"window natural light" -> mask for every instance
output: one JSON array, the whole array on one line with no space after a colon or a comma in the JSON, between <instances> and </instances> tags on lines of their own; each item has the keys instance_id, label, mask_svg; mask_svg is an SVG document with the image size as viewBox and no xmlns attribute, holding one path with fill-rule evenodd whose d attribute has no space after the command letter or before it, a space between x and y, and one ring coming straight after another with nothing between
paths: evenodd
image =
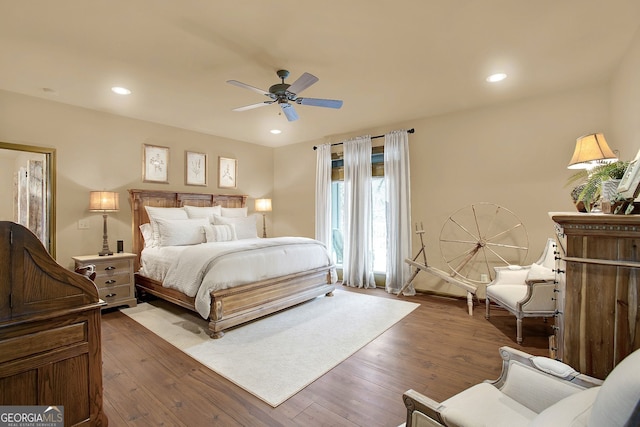
<instances>
[{"instance_id":1,"label":"window natural light","mask_svg":"<svg viewBox=\"0 0 640 427\"><path fill-rule=\"evenodd\" d=\"M373 268L375 273L384 273L386 269L386 207L385 203L386 199L386 192L384 176L373 176L371 185L372 209L372 228ZM338 266L342 265L344 226L345 205L344 200L344 181L333 179L332 186L332 236L333 244L332 253L334 261ZM342 166L342 159L334 161L334 168L338 168ZM383 155L379 154L374 154L372 158L377 158L379 163L382 161Z\"/></svg>"}]
</instances>

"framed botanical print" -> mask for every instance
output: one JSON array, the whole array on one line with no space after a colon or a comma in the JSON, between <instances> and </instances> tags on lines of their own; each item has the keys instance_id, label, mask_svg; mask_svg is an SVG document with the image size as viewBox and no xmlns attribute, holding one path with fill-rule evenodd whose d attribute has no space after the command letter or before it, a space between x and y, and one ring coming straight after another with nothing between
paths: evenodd
<instances>
[{"instance_id":1,"label":"framed botanical print","mask_svg":"<svg viewBox=\"0 0 640 427\"><path fill-rule=\"evenodd\" d=\"M167 147L143 144L143 182L168 183L169 153L169 148Z\"/></svg>"},{"instance_id":2,"label":"framed botanical print","mask_svg":"<svg viewBox=\"0 0 640 427\"><path fill-rule=\"evenodd\" d=\"M233 189L237 188L237 160L229 158L219 157L218 184L218 188L228 188Z\"/></svg>"},{"instance_id":3,"label":"framed botanical print","mask_svg":"<svg viewBox=\"0 0 640 427\"><path fill-rule=\"evenodd\" d=\"M185 151L185 185L203 186L207 186L208 166L207 154L197 152Z\"/></svg>"}]
</instances>

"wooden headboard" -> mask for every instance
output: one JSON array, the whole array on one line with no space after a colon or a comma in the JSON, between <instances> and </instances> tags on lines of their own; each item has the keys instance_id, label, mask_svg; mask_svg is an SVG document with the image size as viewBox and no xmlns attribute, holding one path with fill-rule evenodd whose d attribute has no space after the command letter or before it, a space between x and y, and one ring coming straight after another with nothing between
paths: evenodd
<instances>
[{"instance_id":1,"label":"wooden headboard","mask_svg":"<svg viewBox=\"0 0 640 427\"><path fill-rule=\"evenodd\" d=\"M246 206L247 195L225 195L205 193L192 193L155 190L129 189L129 191L132 214L132 250L137 255L135 261L135 271L138 271L139 267L140 255L144 247L144 243L139 226L149 222L145 206L160 207L169 207L196 206L205 207L219 205L223 207L233 208Z\"/></svg>"}]
</instances>

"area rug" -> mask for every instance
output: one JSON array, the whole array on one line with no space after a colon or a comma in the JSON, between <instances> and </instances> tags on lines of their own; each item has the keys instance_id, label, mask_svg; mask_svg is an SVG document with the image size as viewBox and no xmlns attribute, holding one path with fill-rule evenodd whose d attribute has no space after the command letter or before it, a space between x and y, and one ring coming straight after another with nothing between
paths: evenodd
<instances>
[{"instance_id":1,"label":"area rug","mask_svg":"<svg viewBox=\"0 0 640 427\"><path fill-rule=\"evenodd\" d=\"M319 297L311 301L256 321L228 330L222 338L213 340L206 334L207 322L196 314L162 301L156 301L121 310L128 316L214 371L272 406L276 407L326 373L413 311L419 304L398 300L345 291L336 290L333 297Z\"/></svg>"}]
</instances>

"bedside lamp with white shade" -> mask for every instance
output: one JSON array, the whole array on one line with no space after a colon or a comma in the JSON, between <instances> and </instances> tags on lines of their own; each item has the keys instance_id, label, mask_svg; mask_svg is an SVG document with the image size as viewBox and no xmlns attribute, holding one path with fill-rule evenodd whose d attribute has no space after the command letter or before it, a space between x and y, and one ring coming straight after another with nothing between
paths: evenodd
<instances>
[{"instance_id":1,"label":"bedside lamp with white shade","mask_svg":"<svg viewBox=\"0 0 640 427\"><path fill-rule=\"evenodd\" d=\"M117 212L119 209L119 195L117 192L101 191L92 191L90 194L90 201L89 212L99 212L103 213L103 245L102 250L98 255L102 256L113 255L113 252L109 249L107 227L107 212Z\"/></svg>"},{"instance_id":2,"label":"bedside lamp with white shade","mask_svg":"<svg viewBox=\"0 0 640 427\"><path fill-rule=\"evenodd\" d=\"M272 211L272 206L271 199L263 199L255 199L255 212L262 212L263 220L263 238L267 238L266 227L266 212Z\"/></svg>"}]
</instances>

